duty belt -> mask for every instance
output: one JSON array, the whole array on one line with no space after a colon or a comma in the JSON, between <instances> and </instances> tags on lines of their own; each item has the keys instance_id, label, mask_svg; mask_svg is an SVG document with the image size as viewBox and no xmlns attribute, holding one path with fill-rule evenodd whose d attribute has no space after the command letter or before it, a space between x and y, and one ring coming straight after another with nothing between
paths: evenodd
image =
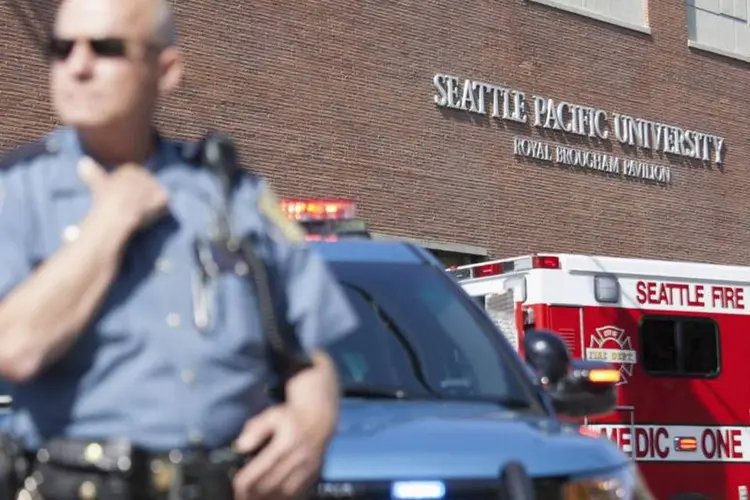
<instances>
[{"instance_id":1,"label":"duty belt","mask_svg":"<svg viewBox=\"0 0 750 500\"><path fill-rule=\"evenodd\" d=\"M30 457L31 473L23 484L28 498L50 500L74 499L91 500L104 498L115 500L153 499L166 500L233 499L232 479L234 475L246 462L247 458L227 447L215 450L188 449L159 453L151 453L133 446L126 441L81 441L66 439L57 439L51 441Z\"/></svg>"}]
</instances>

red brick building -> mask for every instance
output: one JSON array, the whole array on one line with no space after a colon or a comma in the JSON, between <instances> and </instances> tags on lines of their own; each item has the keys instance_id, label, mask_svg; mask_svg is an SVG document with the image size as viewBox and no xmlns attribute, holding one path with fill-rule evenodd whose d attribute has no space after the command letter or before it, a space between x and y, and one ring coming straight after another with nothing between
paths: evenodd
<instances>
[{"instance_id":1,"label":"red brick building","mask_svg":"<svg viewBox=\"0 0 750 500\"><path fill-rule=\"evenodd\" d=\"M283 196L337 196L354 198L377 234L417 239L434 248L496 258L535 251L561 251L750 264L750 235L745 217L750 209L749 166L750 37L746 2L706 1L687 7L684 0L509 0L461 5L449 1L353 2L276 2L174 1L189 64L182 91L165 103L160 118L165 131L179 137L196 137L209 127L228 131L238 139L250 167L268 176ZM42 134L56 124L48 106L44 61L38 44L54 13L40 1L0 2L2 62L0 66L0 150Z\"/></svg>"}]
</instances>

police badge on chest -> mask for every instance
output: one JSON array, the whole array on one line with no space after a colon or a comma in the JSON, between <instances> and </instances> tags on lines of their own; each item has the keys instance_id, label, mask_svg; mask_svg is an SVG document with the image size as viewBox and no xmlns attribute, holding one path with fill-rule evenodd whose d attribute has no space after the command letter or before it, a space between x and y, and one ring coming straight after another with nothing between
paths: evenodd
<instances>
[{"instance_id":1,"label":"police badge on chest","mask_svg":"<svg viewBox=\"0 0 750 500\"><path fill-rule=\"evenodd\" d=\"M195 325L203 334L211 331L216 319L216 312L213 306L221 275L231 273L240 276L246 276L250 269L239 251L239 247L232 240L220 239L197 238L194 244L194 252L197 264L192 283L194 318Z\"/></svg>"}]
</instances>

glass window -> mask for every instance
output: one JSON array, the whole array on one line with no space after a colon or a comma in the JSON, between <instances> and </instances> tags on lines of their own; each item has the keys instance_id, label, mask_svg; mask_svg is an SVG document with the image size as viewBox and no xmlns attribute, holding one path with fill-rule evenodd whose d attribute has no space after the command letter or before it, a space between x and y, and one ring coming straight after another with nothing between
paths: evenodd
<instances>
[{"instance_id":1,"label":"glass window","mask_svg":"<svg viewBox=\"0 0 750 500\"><path fill-rule=\"evenodd\" d=\"M750 29L747 0L686 0L686 6L688 33L690 45L696 48L719 53L730 57L734 57L745 60L750 56Z\"/></svg>"},{"instance_id":2,"label":"glass window","mask_svg":"<svg viewBox=\"0 0 750 500\"><path fill-rule=\"evenodd\" d=\"M681 323L682 329L681 333L682 337L683 371L689 374L701 374L712 375L718 373L719 369L718 342L718 334L717 329L714 323L706 321L685 321Z\"/></svg>"},{"instance_id":3,"label":"glass window","mask_svg":"<svg viewBox=\"0 0 750 500\"><path fill-rule=\"evenodd\" d=\"M477 263L486 260L485 256L435 249L429 249L427 250L440 261L447 268L453 266L459 266Z\"/></svg>"},{"instance_id":4,"label":"glass window","mask_svg":"<svg viewBox=\"0 0 750 500\"><path fill-rule=\"evenodd\" d=\"M614 1L608 0L531 0L534 2L546 5L577 14L593 18L598 20L641 31L648 31L647 7L645 0L618 0Z\"/></svg>"},{"instance_id":5,"label":"glass window","mask_svg":"<svg viewBox=\"0 0 750 500\"><path fill-rule=\"evenodd\" d=\"M486 295L481 295L479 296L473 296L472 298L480 305L482 309L486 309Z\"/></svg>"},{"instance_id":6,"label":"glass window","mask_svg":"<svg viewBox=\"0 0 750 500\"><path fill-rule=\"evenodd\" d=\"M399 389L419 397L435 397L473 398L498 401L525 401L527 405L533 404L533 390L513 352L487 317L470 303L471 299L439 269L419 264L328 262L360 316L361 324L354 333L328 349L338 368L344 387L350 384Z\"/></svg>"},{"instance_id":7,"label":"glass window","mask_svg":"<svg viewBox=\"0 0 750 500\"><path fill-rule=\"evenodd\" d=\"M718 328L713 321L700 318L645 318L641 325L641 352L644 369L649 373L661 375L697 376L703 377L716 375L719 371Z\"/></svg>"}]
</instances>

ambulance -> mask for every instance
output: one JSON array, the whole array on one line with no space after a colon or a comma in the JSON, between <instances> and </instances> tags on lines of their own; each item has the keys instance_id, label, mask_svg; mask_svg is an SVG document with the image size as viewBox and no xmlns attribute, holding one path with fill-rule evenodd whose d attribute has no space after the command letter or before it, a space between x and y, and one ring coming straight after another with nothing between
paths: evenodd
<instances>
[{"instance_id":1,"label":"ambulance","mask_svg":"<svg viewBox=\"0 0 750 500\"><path fill-rule=\"evenodd\" d=\"M608 415L579 422L588 430L615 441L636 463L654 495L661 500L718 500L747 499L750 482L750 268L700 263L546 253L448 268L467 293L480 303L521 355L523 334L530 329L551 329L564 339L573 358L609 361L620 368L617 410Z\"/></svg>"}]
</instances>

